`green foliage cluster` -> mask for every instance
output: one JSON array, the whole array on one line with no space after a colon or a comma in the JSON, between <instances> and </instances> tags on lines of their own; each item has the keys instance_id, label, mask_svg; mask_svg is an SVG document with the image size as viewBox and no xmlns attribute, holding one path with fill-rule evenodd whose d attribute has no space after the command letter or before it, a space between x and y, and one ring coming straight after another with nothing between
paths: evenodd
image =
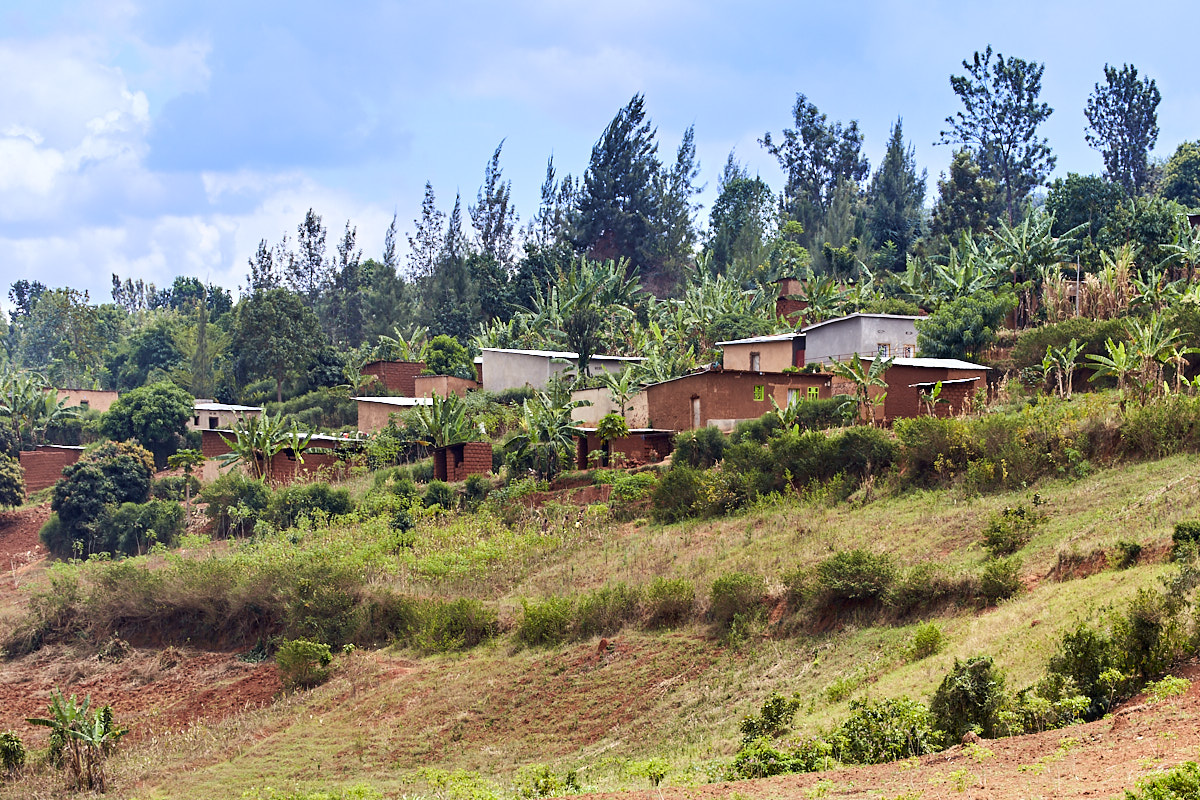
<instances>
[{"instance_id":1,"label":"green foliage cluster","mask_svg":"<svg viewBox=\"0 0 1200 800\"><path fill-rule=\"evenodd\" d=\"M519 640L528 646L544 646L596 636L611 636L629 624L650 629L675 627L693 621L696 608L694 586L689 580L659 577L643 587L620 582L607 585L577 596L522 599L522 613L518 621L516 633ZM715 590L723 599L725 590ZM761 596L754 601L761 602Z\"/></svg>"},{"instance_id":2,"label":"green foliage cluster","mask_svg":"<svg viewBox=\"0 0 1200 800\"><path fill-rule=\"evenodd\" d=\"M323 482L309 483L278 488L271 493L266 509L266 519L280 529L295 527L303 516L314 518L319 515L327 519L347 514L354 508L348 490L344 488L334 488Z\"/></svg>"},{"instance_id":3,"label":"green foliage cluster","mask_svg":"<svg viewBox=\"0 0 1200 800\"><path fill-rule=\"evenodd\" d=\"M0 732L0 767L3 771L5 779L19 776L27 760L27 751L20 737L11 731Z\"/></svg>"},{"instance_id":4,"label":"green foliage cluster","mask_svg":"<svg viewBox=\"0 0 1200 800\"><path fill-rule=\"evenodd\" d=\"M304 639L287 639L280 643L276 652L276 662L282 682L286 690L294 690L300 688L311 688L325 682L329 678L332 653L329 645Z\"/></svg>"},{"instance_id":5,"label":"green foliage cluster","mask_svg":"<svg viewBox=\"0 0 1200 800\"><path fill-rule=\"evenodd\" d=\"M762 576L741 572L723 574L714 580L710 589L709 604L709 616L718 627L725 629L734 625L740 620L749 620L761 610L765 600L766 586Z\"/></svg>"},{"instance_id":6,"label":"green foliage cluster","mask_svg":"<svg viewBox=\"0 0 1200 800\"><path fill-rule=\"evenodd\" d=\"M1151 774L1139 780L1136 791L1130 790L1125 791L1125 800L1185 800L1200 796L1200 764L1194 761L1188 761L1164 772Z\"/></svg>"},{"instance_id":7,"label":"green foliage cluster","mask_svg":"<svg viewBox=\"0 0 1200 800\"><path fill-rule=\"evenodd\" d=\"M1006 507L1001 512L991 515L984 530L983 544L993 558L999 558L1011 555L1027 545L1035 533L1048 519L1048 514L1039 510L1040 500L1039 495L1034 495L1032 509L1021 502L1013 507Z\"/></svg>"},{"instance_id":8,"label":"green foliage cluster","mask_svg":"<svg viewBox=\"0 0 1200 800\"><path fill-rule=\"evenodd\" d=\"M49 762L66 773L68 788L75 791L94 791L103 793L108 789L106 762L127 730L115 724L112 706L106 705L92 712L90 696L79 702L74 694L67 698L57 688L51 692L50 709L51 716L46 718L29 718L27 722L50 729Z\"/></svg>"},{"instance_id":9,"label":"green foliage cluster","mask_svg":"<svg viewBox=\"0 0 1200 800\"><path fill-rule=\"evenodd\" d=\"M231 470L221 475L202 489L200 500L206 504L206 514L213 522L215 535L222 538L233 536L246 536L254 532L257 522L265 517L271 498L271 490L261 481L250 478L238 470Z\"/></svg>"},{"instance_id":10,"label":"green foliage cluster","mask_svg":"<svg viewBox=\"0 0 1200 800\"><path fill-rule=\"evenodd\" d=\"M0 453L0 508L14 508L22 504L25 499L24 470L17 459Z\"/></svg>"},{"instance_id":11,"label":"green foliage cluster","mask_svg":"<svg viewBox=\"0 0 1200 800\"><path fill-rule=\"evenodd\" d=\"M103 417L101 423L101 432L106 436L117 441L136 440L153 454L156 467L162 469L166 467L168 457L182 446L186 432L186 423L192 417L194 398L186 391L168 380L133 389L121 395Z\"/></svg>"}]
</instances>

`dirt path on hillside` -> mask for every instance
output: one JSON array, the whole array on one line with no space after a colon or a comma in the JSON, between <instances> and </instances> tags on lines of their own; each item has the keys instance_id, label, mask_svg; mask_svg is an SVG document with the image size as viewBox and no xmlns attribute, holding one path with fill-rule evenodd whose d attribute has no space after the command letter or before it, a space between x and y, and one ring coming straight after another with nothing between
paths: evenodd
<instances>
[{"instance_id":1,"label":"dirt path on hillside","mask_svg":"<svg viewBox=\"0 0 1200 800\"><path fill-rule=\"evenodd\" d=\"M1185 695L1155 703L1141 695L1118 709L1111 717L1091 723L1027 736L982 741L978 748L958 746L923 758L887 764L741 782L683 787L662 787L662 791L626 792L591 796L595 798L659 800L696 800L823 797L828 798L920 798L924 800L1028 800L1035 798L1119 798L1142 777L1200 757L1200 664L1193 662L1175 673L1194 681Z\"/></svg>"},{"instance_id":2,"label":"dirt path on hillside","mask_svg":"<svg viewBox=\"0 0 1200 800\"><path fill-rule=\"evenodd\" d=\"M32 506L25 506L9 511L0 513L0 570L4 573L0 577L0 608L13 603L20 597L19 587L25 585L36 572L40 571L48 554L39 537L39 531L51 514L48 503Z\"/></svg>"}]
</instances>

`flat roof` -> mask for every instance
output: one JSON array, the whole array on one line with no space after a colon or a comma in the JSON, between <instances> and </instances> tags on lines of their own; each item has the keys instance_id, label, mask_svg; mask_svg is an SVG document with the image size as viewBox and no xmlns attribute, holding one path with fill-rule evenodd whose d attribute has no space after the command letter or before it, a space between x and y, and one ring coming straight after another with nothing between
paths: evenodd
<instances>
[{"instance_id":1,"label":"flat roof","mask_svg":"<svg viewBox=\"0 0 1200 800\"><path fill-rule=\"evenodd\" d=\"M569 360L576 360L580 357L578 353L563 351L530 350L497 348L482 348L484 353L490 352L512 354L527 355L546 358L561 358ZM630 357L600 354L596 354L591 357L592 361L598 360L643 361L643 357Z\"/></svg>"},{"instance_id":2,"label":"flat roof","mask_svg":"<svg viewBox=\"0 0 1200 800\"><path fill-rule=\"evenodd\" d=\"M199 411L222 411L245 412L253 411L262 412L262 407L227 404L212 402L196 402L194 405L194 410Z\"/></svg>"},{"instance_id":3,"label":"flat roof","mask_svg":"<svg viewBox=\"0 0 1200 800\"><path fill-rule=\"evenodd\" d=\"M311 445L320 442L333 443L352 443L367 442L367 437L357 435L351 436L349 434L342 436L337 436L325 434L312 434L309 443ZM235 431L231 429L202 429L201 434L228 434L232 436L236 435Z\"/></svg>"},{"instance_id":4,"label":"flat roof","mask_svg":"<svg viewBox=\"0 0 1200 800\"><path fill-rule=\"evenodd\" d=\"M644 388L663 385L672 382L709 374L719 375L724 374L750 376L761 380L768 377L773 379L790 378L800 376L809 376L815 378L831 378L832 374L826 371L816 372L799 371L795 372L770 372L719 368L697 370L678 377L652 384L647 384Z\"/></svg>"},{"instance_id":5,"label":"flat roof","mask_svg":"<svg viewBox=\"0 0 1200 800\"><path fill-rule=\"evenodd\" d=\"M912 315L879 314L856 312L855 313L806 326L801 330L804 332L835 323L844 322L849 320L858 318L863 319L890 319L914 321L924 318L920 316Z\"/></svg>"},{"instance_id":6,"label":"flat roof","mask_svg":"<svg viewBox=\"0 0 1200 800\"><path fill-rule=\"evenodd\" d=\"M373 402L388 405L407 407L424 406L432 404L432 399L427 397L422 398L393 396L373 396L371 397L353 397L354 400L362 402Z\"/></svg>"},{"instance_id":7,"label":"flat roof","mask_svg":"<svg viewBox=\"0 0 1200 800\"><path fill-rule=\"evenodd\" d=\"M796 331L786 333L753 337L734 340L716 342L717 346L740 344L763 343L792 340L796 338L805 336L804 332Z\"/></svg>"},{"instance_id":8,"label":"flat roof","mask_svg":"<svg viewBox=\"0 0 1200 800\"><path fill-rule=\"evenodd\" d=\"M897 357L892 359L893 365L923 368L991 370L989 367L957 359L931 358L918 357L912 358ZM859 360L868 361L873 361L876 355L862 355Z\"/></svg>"}]
</instances>

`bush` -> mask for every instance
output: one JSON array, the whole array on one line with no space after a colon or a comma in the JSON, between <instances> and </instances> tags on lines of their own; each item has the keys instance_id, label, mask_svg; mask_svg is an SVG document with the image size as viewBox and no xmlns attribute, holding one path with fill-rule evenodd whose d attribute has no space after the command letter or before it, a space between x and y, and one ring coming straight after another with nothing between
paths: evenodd
<instances>
[{"instance_id":1,"label":"bush","mask_svg":"<svg viewBox=\"0 0 1200 800\"><path fill-rule=\"evenodd\" d=\"M19 459L0 453L0 508L14 508L22 504L25 498L24 470L19 463Z\"/></svg>"},{"instance_id":2,"label":"bush","mask_svg":"<svg viewBox=\"0 0 1200 800\"><path fill-rule=\"evenodd\" d=\"M1047 674L1060 676L1071 681L1081 693L1091 700L1090 716L1097 717L1106 712L1117 697L1119 687L1112 679L1102 680L1102 676L1114 670L1120 660L1110 637L1103 632L1081 622L1075 629L1065 634L1060 641L1056 652L1047 663Z\"/></svg>"},{"instance_id":3,"label":"bush","mask_svg":"<svg viewBox=\"0 0 1200 800\"><path fill-rule=\"evenodd\" d=\"M945 645L946 638L941 628L937 624L930 622L919 625L914 632L912 641L908 649L907 655L910 661L917 661L933 655L941 651Z\"/></svg>"},{"instance_id":4,"label":"bush","mask_svg":"<svg viewBox=\"0 0 1200 800\"><path fill-rule=\"evenodd\" d=\"M63 468L62 477L55 484L51 507L57 513L61 535L45 539L48 549L54 541L53 555L63 557L113 551L108 546L109 532L104 530L101 522L110 507L126 503L144 503L149 497L154 465L150 453L136 444L107 442L88 450L76 463Z\"/></svg>"},{"instance_id":5,"label":"bush","mask_svg":"<svg viewBox=\"0 0 1200 800\"><path fill-rule=\"evenodd\" d=\"M739 616L752 615L763 605L765 591L765 581L761 576L740 572L735 572L718 577L711 586L709 616L719 627L728 628Z\"/></svg>"},{"instance_id":6,"label":"bush","mask_svg":"<svg viewBox=\"0 0 1200 800\"><path fill-rule=\"evenodd\" d=\"M457 496L453 488L448 484L442 481L434 480L428 484L421 503L428 508L436 505L446 510L452 510L458 507Z\"/></svg>"},{"instance_id":7,"label":"bush","mask_svg":"<svg viewBox=\"0 0 1200 800\"><path fill-rule=\"evenodd\" d=\"M206 514L214 523L214 532L218 537L245 536L253 532L256 522L265 515L271 499L271 492L262 481L250 478L238 471L230 471L220 476L201 491L200 500L208 504Z\"/></svg>"},{"instance_id":8,"label":"bush","mask_svg":"<svg viewBox=\"0 0 1200 800\"><path fill-rule=\"evenodd\" d=\"M729 439L716 427L707 427L698 430L682 432L676 435L672 459L672 464L683 464L695 468L709 468L723 460Z\"/></svg>"},{"instance_id":9,"label":"bush","mask_svg":"<svg viewBox=\"0 0 1200 800\"><path fill-rule=\"evenodd\" d=\"M735 756L725 775L726 780L747 780L785 774L813 772L828 769L836 765L833 757L834 747L822 739L805 739L794 746L783 750L777 749L769 739L761 738L743 745Z\"/></svg>"},{"instance_id":10,"label":"bush","mask_svg":"<svg viewBox=\"0 0 1200 800\"><path fill-rule=\"evenodd\" d=\"M137 555L147 552L154 544L162 544L169 547L174 546L185 529L184 509L176 502L164 500L151 500L143 504L125 503L118 507L110 507L100 528L106 533L101 543L103 551L128 555Z\"/></svg>"},{"instance_id":11,"label":"bush","mask_svg":"<svg viewBox=\"0 0 1200 800\"><path fill-rule=\"evenodd\" d=\"M1192 800L1200 795L1200 765L1193 761L1187 761L1166 772L1150 774L1137 782L1137 792L1126 790L1124 800Z\"/></svg>"},{"instance_id":12,"label":"bush","mask_svg":"<svg viewBox=\"0 0 1200 800\"><path fill-rule=\"evenodd\" d=\"M958 742L967 731L974 731L986 738L993 738L996 734L999 712L1005 704L1004 679L1002 673L994 667L993 658L981 655L963 663L956 658L952 669L945 677L931 699L930 708L938 729L943 731L949 742Z\"/></svg>"},{"instance_id":13,"label":"bush","mask_svg":"<svg viewBox=\"0 0 1200 800\"><path fill-rule=\"evenodd\" d=\"M653 493L654 516L658 521L667 523L680 521L689 517L696 513L696 507L699 501L703 472L682 464L673 464L671 468L659 483Z\"/></svg>"},{"instance_id":14,"label":"bush","mask_svg":"<svg viewBox=\"0 0 1200 800\"><path fill-rule=\"evenodd\" d=\"M332 660L332 654L329 645L302 639L284 640L276 654L276 661L284 687L289 690L314 687L328 679L330 670L328 668Z\"/></svg>"},{"instance_id":15,"label":"bush","mask_svg":"<svg viewBox=\"0 0 1200 800\"><path fill-rule=\"evenodd\" d=\"M849 601L865 601L872 602L882 600L894 581L895 569L891 557L886 554L876 554L860 549L842 551L821 562L817 567L817 590L823 603L827 605Z\"/></svg>"},{"instance_id":16,"label":"bush","mask_svg":"<svg viewBox=\"0 0 1200 800\"><path fill-rule=\"evenodd\" d=\"M953 573L940 564L926 562L912 567L894 580L884 599L885 604L898 615L905 616L919 612L932 610L951 601L960 602L974 599L978 593L976 582L969 576Z\"/></svg>"},{"instance_id":17,"label":"bush","mask_svg":"<svg viewBox=\"0 0 1200 800\"><path fill-rule=\"evenodd\" d=\"M199 480L193 475L170 475L154 481L151 488L151 496L155 499L162 500L185 501L185 495L194 498L199 494L201 488Z\"/></svg>"},{"instance_id":18,"label":"bush","mask_svg":"<svg viewBox=\"0 0 1200 800\"><path fill-rule=\"evenodd\" d=\"M473 474L468 477L464 483L464 499L472 508L477 506L485 500L491 492L493 488L491 482L486 476L479 474Z\"/></svg>"},{"instance_id":19,"label":"bush","mask_svg":"<svg viewBox=\"0 0 1200 800\"><path fill-rule=\"evenodd\" d=\"M413 635L413 644L419 649L435 652L444 652L471 648L495 636L498 631L498 620L495 612L485 608L480 601L469 598L461 598L451 601L429 600L421 606L421 622L419 630Z\"/></svg>"},{"instance_id":20,"label":"bush","mask_svg":"<svg viewBox=\"0 0 1200 800\"><path fill-rule=\"evenodd\" d=\"M1001 513L992 515L984 531L984 546L995 559L1013 554L1027 545L1035 533L1049 518L1046 514L1037 510L1041 499L1035 494L1032 509L1020 503L1015 507L1006 507Z\"/></svg>"},{"instance_id":21,"label":"bush","mask_svg":"<svg viewBox=\"0 0 1200 800\"><path fill-rule=\"evenodd\" d=\"M987 604L993 604L1001 600L1011 597L1020 592L1023 587L1020 578L1020 571L1023 563L1019 556L1011 556L1006 558L989 561L984 567L979 578L979 595Z\"/></svg>"},{"instance_id":22,"label":"bush","mask_svg":"<svg viewBox=\"0 0 1200 800\"><path fill-rule=\"evenodd\" d=\"M430 482L434 479L434 468L432 459L426 459L412 464L410 468L412 480L419 484L426 484Z\"/></svg>"},{"instance_id":23,"label":"bush","mask_svg":"<svg viewBox=\"0 0 1200 800\"><path fill-rule=\"evenodd\" d=\"M1189 545L1200 545L1200 521L1192 520L1177 522L1172 533L1173 553L1177 559L1181 553L1185 552Z\"/></svg>"},{"instance_id":24,"label":"bush","mask_svg":"<svg viewBox=\"0 0 1200 800\"><path fill-rule=\"evenodd\" d=\"M634 474L618 473L612 482L613 487L610 502L614 504L623 506L639 502L651 496L659 483L658 476L653 472L642 472Z\"/></svg>"},{"instance_id":25,"label":"bush","mask_svg":"<svg viewBox=\"0 0 1200 800\"><path fill-rule=\"evenodd\" d=\"M522 599L522 616L517 628L517 638L528 646L554 645L566 640L569 636L573 617L573 601L569 598L548 597L539 601Z\"/></svg>"},{"instance_id":26,"label":"bush","mask_svg":"<svg viewBox=\"0 0 1200 800\"><path fill-rule=\"evenodd\" d=\"M1142 545L1136 541L1124 539L1120 539L1116 544L1111 564L1117 569L1127 569L1135 566L1140 558L1142 551Z\"/></svg>"},{"instance_id":27,"label":"bush","mask_svg":"<svg viewBox=\"0 0 1200 800\"><path fill-rule=\"evenodd\" d=\"M759 738L777 738L788 731L801 702L798 694L788 699L774 691L764 703L759 714L747 714L739 724L743 744L748 744Z\"/></svg>"},{"instance_id":28,"label":"bush","mask_svg":"<svg viewBox=\"0 0 1200 800\"><path fill-rule=\"evenodd\" d=\"M596 590L579 598L575 610L575 624L578 637L588 637L598 635L611 635L620 630L626 623L637 618L642 594L636 587L631 587L624 583L617 583Z\"/></svg>"},{"instance_id":29,"label":"bush","mask_svg":"<svg viewBox=\"0 0 1200 800\"><path fill-rule=\"evenodd\" d=\"M27 759L27 752L23 743L19 736L12 732L7 731L0 734L0 766L7 777L14 777L19 775Z\"/></svg>"},{"instance_id":30,"label":"bush","mask_svg":"<svg viewBox=\"0 0 1200 800\"><path fill-rule=\"evenodd\" d=\"M312 517L319 512L330 517L348 514L353 507L348 489L334 489L324 481L309 484L285 487L275 490L268 504L266 518L279 529L293 528L303 516Z\"/></svg>"},{"instance_id":31,"label":"bush","mask_svg":"<svg viewBox=\"0 0 1200 800\"><path fill-rule=\"evenodd\" d=\"M939 740L931 713L923 704L906 697L876 701L855 700L850 702L851 715L840 727L836 738L838 756L843 761L861 764L878 764L926 754L937 749Z\"/></svg>"},{"instance_id":32,"label":"bush","mask_svg":"<svg viewBox=\"0 0 1200 800\"><path fill-rule=\"evenodd\" d=\"M879 428L858 425L850 428L834 439L836 450L835 471L860 478L870 474L877 474L890 468L899 455L899 446L891 433Z\"/></svg>"},{"instance_id":33,"label":"bush","mask_svg":"<svg viewBox=\"0 0 1200 800\"><path fill-rule=\"evenodd\" d=\"M674 627L686 622L691 615L695 602L695 588L691 581L684 579L670 579L662 577L656 577L645 590L643 596L643 617L648 628Z\"/></svg>"}]
</instances>

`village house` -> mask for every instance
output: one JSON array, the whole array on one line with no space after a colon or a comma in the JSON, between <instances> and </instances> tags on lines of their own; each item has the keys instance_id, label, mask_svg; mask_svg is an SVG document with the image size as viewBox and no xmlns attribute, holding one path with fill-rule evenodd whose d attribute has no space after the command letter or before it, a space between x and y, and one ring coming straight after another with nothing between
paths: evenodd
<instances>
[{"instance_id":1,"label":"village house","mask_svg":"<svg viewBox=\"0 0 1200 800\"><path fill-rule=\"evenodd\" d=\"M493 393L528 387L539 389L544 388L552 377L563 372L577 370L578 354L570 352L492 348L483 348L481 361L477 366L483 389ZM639 357L628 357L604 355L593 355L589 362L588 371L592 376L602 372L618 373L626 367L643 360Z\"/></svg>"},{"instance_id":2,"label":"village house","mask_svg":"<svg viewBox=\"0 0 1200 800\"><path fill-rule=\"evenodd\" d=\"M940 381L941 385L937 403L932 406L932 414L941 417L951 416L960 412L981 389L986 390L990 368L958 359L922 358L896 358L883 375L887 389L874 388L870 393L873 398L886 391L883 404L876 408L876 422L890 424L897 418L911 418L928 414L930 410L921 398L932 393ZM851 395L855 393L855 385L852 381L834 377L832 393ZM865 362L872 362L874 357L862 357Z\"/></svg>"},{"instance_id":3,"label":"village house","mask_svg":"<svg viewBox=\"0 0 1200 800\"><path fill-rule=\"evenodd\" d=\"M388 426L391 415L403 412L415 407L431 405L433 401L428 397L403 397L385 396L373 397L361 396L353 398L357 402L358 417L357 428L359 432L368 434L377 432Z\"/></svg>"},{"instance_id":4,"label":"village house","mask_svg":"<svg viewBox=\"0 0 1200 800\"><path fill-rule=\"evenodd\" d=\"M107 412L119 397L119 392L112 390L86 389L65 389L59 388L54 390L59 401L64 403L64 407L77 407L84 411L91 410L102 412Z\"/></svg>"},{"instance_id":5,"label":"village house","mask_svg":"<svg viewBox=\"0 0 1200 800\"><path fill-rule=\"evenodd\" d=\"M763 336L720 342L716 345L722 348L722 364L725 369L735 369L756 372L782 372L786 369L804 367L806 362L806 334L799 332Z\"/></svg>"},{"instance_id":6,"label":"village house","mask_svg":"<svg viewBox=\"0 0 1200 800\"><path fill-rule=\"evenodd\" d=\"M313 435L299 457L289 448L278 453L272 458L271 473L275 483L287 485L302 477L314 478L319 476L324 477L335 470L345 454L359 452L364 440L344 436ZM219 457L233 450L229 443L235 440L236 436L231 430L202 429L201 434L201 451L205 459L201 469L201 481L210 482L218 477L220 470Z\"/></svg>"},{"instance_id":7,"label":"village house","mask_svg":"<svg viewBox=\"0 0 1200 800\"><path fill-rule=\"evenodd\" d=\"M715 426L730 432L740 421L758 418L774 408L773 401L782 408L795 401L831 397L831 376L823 373L776 373L721 369L715 369L695 373L648 386L630 399L626 419L628 427L680 431Z\"/></svg>"},{"instance_id":8,"label":"village house","mask_svg":"<svg viewBox=\"0 0 1200 800\"><path fill-rule=\"evenodd\" d=\"M360 370L360 375L364 377L374 377L385 389L389 394L410 397L419 396L416 389L415 380L426 369L426 363L417 361L377 360L366 363Z\"/></svg>"},{"instance_id":9,"label":"village house","mask_svg":"<svg viewBox=\"0 0 1200 800\"><path fill-rule=\"evenodd\" d=\"M802 331L806 336L805 357L808 364L826 364L836 361L847 361L856 353L862 356L879 354L885 357L910 358L917 356L917 344L916 321L921 317L904 315L856 313L807 326Z\"/></svg>"},{"instance_id":10,"label":"village house","mask_svg":"<svg viewBox=\"0 0 1200 800\"><path fill-rule=\"evenodd\" d=\"M263 407L219 403L208 399L198 399L194 402L193 415L187 425L188 430L202 430L231 429L240 421L248 418L261 416Z\"/></svg>"}]
</instances>

